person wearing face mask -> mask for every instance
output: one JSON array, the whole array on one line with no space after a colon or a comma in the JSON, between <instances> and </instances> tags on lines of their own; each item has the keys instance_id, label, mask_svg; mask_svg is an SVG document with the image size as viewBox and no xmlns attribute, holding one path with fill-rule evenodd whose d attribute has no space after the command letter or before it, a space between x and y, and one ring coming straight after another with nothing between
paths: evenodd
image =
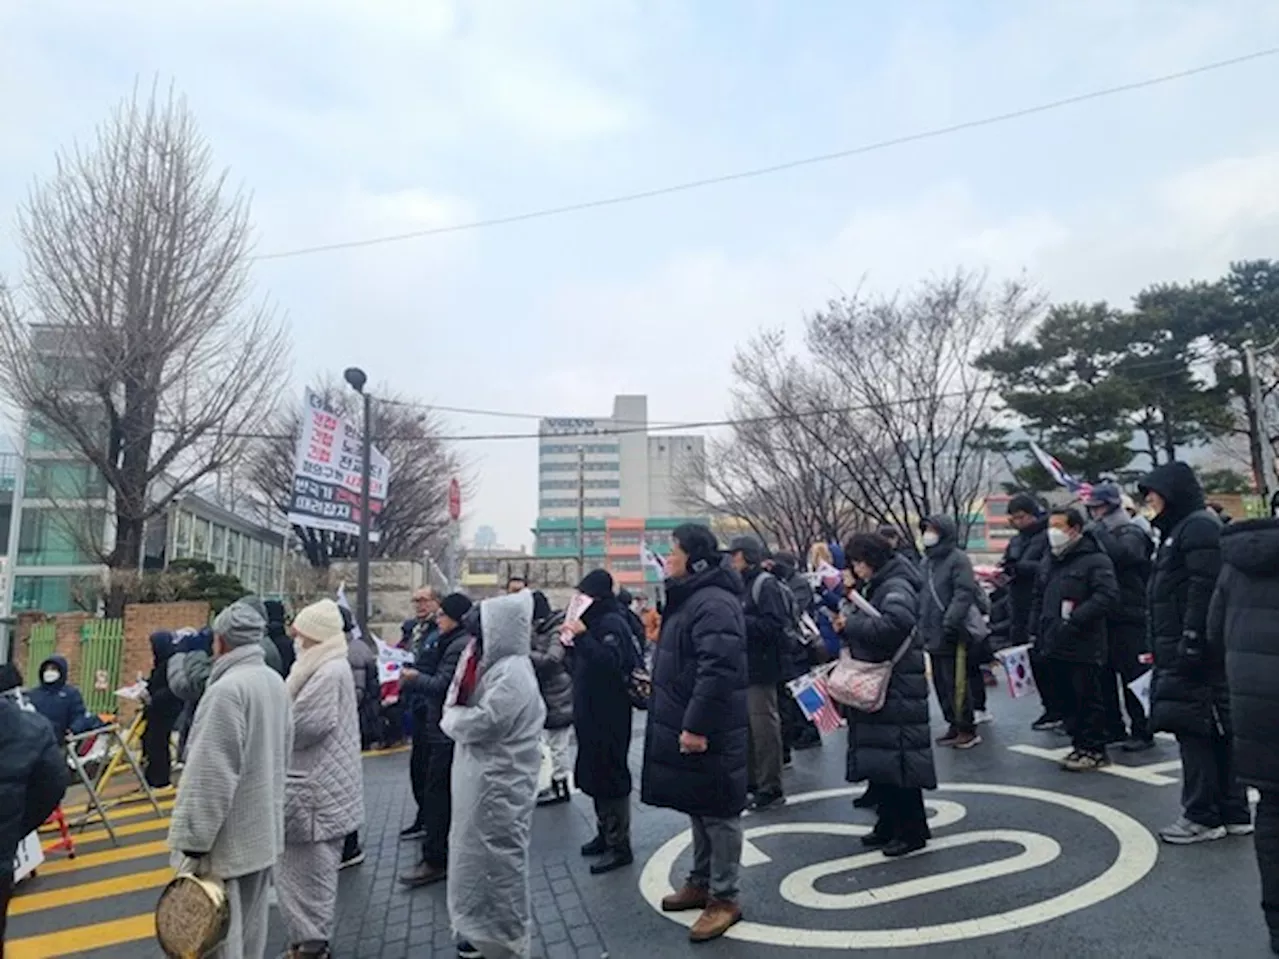
<instances>
[{"instance_id":1,"label":"person wearing face mask","mask_svg":"<svg viewBox=\"0 0 1280 959\"><path fill-rule=\"evenodd\" d=\"M973 697L969 688L967 665L967 648L971 640L968 627L973 609L980 609L983 601L970 558L958 545L956 523L950 516L936 515L926 519L921 526L925 557L922 573L923 582L918 595L918 626L931 660L935 689L949 728L935 743L964 750L978 745L982 739L976 732Z\"/></svg>"},{"instance_id":2,"label":"person wearing face mask","mask_svg":"<svg viewBox=\"0 0 1280 959\"><path fill-rule=\"evenodd\" d=\"M1145 592L1151 569L1152 540L1134 524L1122 505L1122 493L1114 483L1101 483L1091 489L1085 504L1093 521L1088 527L1113 562L1120 594L1119 599L1108 618L1108 662L1102 685L1106 719L1108 743L1120 743L1124 752L1142 752L1155 746L1143 705L1128 686L1149 668L1141 662L1141 657L1149 651L1147 642ZM1120 687L1130 727L1127 731L1121 711Z\"/></svg>"},{"instance_id":3,"label":"person wearing face mask","mask_svg":"<svg viewBox=\"0 0 1280 959\"><path fill-rule=\"evenodd\" d=\"M103 725L100 719L87 713L83 697L79 689L68 681L68 665L66 659L59 655L53 655L42 662L38 672L40 684L27 692L28 701L53 727L56 739L60 744L69 734L75 735Z\"/></svg>"},{"instance_id":4,"label":"person wearing face mask","mask_svg":"<svg viewBox=\"0 0 1280 959\"><path fill-rule=\"evenodd\" d=\"M1043 561L1033 597L1031 619L1033 639L1055 677L1064 698L1066 728L1072 739L1072 750L1062 763L1063 769L1075 772L1096 770L1110 764L1106 747L1105 714L1102 685L1107 653L1107 620L1119 596L1113 563L1092 532L1086 532L1084 517L1075 507L1052 511L1048 531L1050 555Z\"/></svg>"},{"instance_id":5,"label":"person wearing face mask","mask_svg":"<svg viewBox=\"0 0 1280 959\"><path fill-rule=\"evenodd\" d=\"M1210 604L1221 569L1221 522L1205 505L1203 490L1189 465L1176 461L1159 466L1138 484L1162 537L1147 590L1147 610L1154 662L1151 695L1153 732L1172 732L1178 739L1183 771L1183 814L1170 826L1160 831L1162 841L1184 846L1253 832L1246 790L1236 779L1231 751L1232 727L1226 668L1222 656L1212 654L1207 644L1207 626Z\"/></svg>"}]
</instances>

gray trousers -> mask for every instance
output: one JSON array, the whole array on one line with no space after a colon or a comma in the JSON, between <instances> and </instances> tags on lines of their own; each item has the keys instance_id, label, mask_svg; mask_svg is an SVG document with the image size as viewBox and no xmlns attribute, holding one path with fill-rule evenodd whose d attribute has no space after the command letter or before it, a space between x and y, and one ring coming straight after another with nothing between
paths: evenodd
<instances>
[{"instance_id":1,"label":"gray trousers","mask_svg":"<svg viewBox=\"0 0 1280 959\"><path fill-rule=\"evenodd\" d=\"M335 917L339 867L344 839L323 842L307 843L286 843L284 851L275 868L278 905L287 930L289 943L304 946L319 946L332 940Z\"/></svg>"},{"instance_id":2,"label":"gray trousers","mask_svg":"<svg viewBox=\"0 0 1280 959\"><path fill-rule=\"evenodd\" d=\"M631 810L629 795L625 797L606 799L593 799L598 825L598 832L605 840L607 848L612 851L631 852L630 831Z\"/></svg>"},{"instance_id":3,"label":"gray trousers","mask_svg":"<svg viewBox=\"0 0 1280 959\"><path fill-rule=\"evenodd\" d=\"M748 691L749 747L749 784L755 792L770 795L782 795L783 744L776 685L749 685Z\"/></svg>"},{"instance_id":4,"label":"gray trousers","mask_svg":"<svg viewBox=\"0 0 1280 959\"><path fill-rule=\"evenodd\" d=\"M712 897L717 900L736 901L739 893L739 875L743 841L743 830L740 816L721 818L690 816L693 838L693 865L687 881L690 885L703 889L708 889Z\"/></svg>"},{"instance_id":5,"label":"gray trousers","mask_svg":"<svg viewBox=\"0 0 1280 959\"><path fill-rule=\"evenodd\" d=\"M270 869L223 881L230 908L230 923L227 937L211 954L210 959L263 959L267 947L269 910L268 896L272 871Z\"/></svg>"}]
</instances>

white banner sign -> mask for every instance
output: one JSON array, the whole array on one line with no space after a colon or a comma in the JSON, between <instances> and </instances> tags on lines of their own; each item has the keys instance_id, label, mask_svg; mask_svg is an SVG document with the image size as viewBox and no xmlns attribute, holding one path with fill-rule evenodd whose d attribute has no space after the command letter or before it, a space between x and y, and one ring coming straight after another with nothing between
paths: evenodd
<instances>
[{"instance_id":1,"label":"white banner sign","mask_svg":"<svg viewBox=\"0 0 1280 959\"><path fill-rule=\"evenodd\" d=\"M295 458L295 467L288 519L296 525L359 536L362 477L362 438L357 425L328 411L319 395L309 390L305 394L301 432ZM371 478L369 488L371 520L373 525L372 540L377 540L376 521L385 501L390 465L386 457L374 447L371 458Z\"/></svg>"},{"instance_id":2,"label":"white banner sign","mask_svg":"<svg viewBox=\"0 0 1280 959\"><path fill-rule=\"evenodd\" d=\"M32 832L24 838L17 848L14 861L14 882L20 882L37 869L44 860L44 854L37 832Z\"/></svg>"}]
</instances>

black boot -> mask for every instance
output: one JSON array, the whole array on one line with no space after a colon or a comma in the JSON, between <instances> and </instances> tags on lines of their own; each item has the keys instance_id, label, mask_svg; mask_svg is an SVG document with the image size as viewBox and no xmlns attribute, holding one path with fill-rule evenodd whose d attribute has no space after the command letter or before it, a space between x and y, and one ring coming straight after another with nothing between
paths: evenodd
<instances>
[{"instance_id":1,"label":"black boot","mask_svg":"<svg viewBox=\"0 0 1280 959\"><path fill-rule=\"evenodd\" d=\"M601 875L631 865L634 861L630 842L629 827L629 798L621 801L621 807L618 811L611 810L602 817L600 827L601 833L605 839L607 848L604 858L590 867L591 875Z\"/></svg>"},{"instance_id":2,"label":"black boot","mask_svg":"<svg viewBox=\"0 0 1280 959\"><path fill-rule=\"evenodd\" d=\"M581 847L580 851L582 856L587 857L603 855L608 849L607 843L602 830L598 828L597 834L595 838Z\"/></svg>"}]
</instances>

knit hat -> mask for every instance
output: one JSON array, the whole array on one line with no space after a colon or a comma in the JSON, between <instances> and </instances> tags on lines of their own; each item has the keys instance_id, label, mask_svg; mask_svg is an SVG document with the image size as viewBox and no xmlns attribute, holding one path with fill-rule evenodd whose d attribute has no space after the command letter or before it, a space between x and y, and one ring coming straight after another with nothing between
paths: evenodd
<instances>
[{"instance_id":1,"label":"knit hat","mask_svg":"<svg viewBox=\"0 0 1280 959\"><path fill-rule=\"evenodd\" d=\"M1042 504L1032 495L1024 492L1016 494L1007 502L1007 513L1023 513L1033 516L1041 516L1044 511Z\"/></svg>"},{"instance_id":2,"label":"knit hat","mask_svg":"<svg viewBox=\"0 0 1280 959\"><path fill-rule=\"evenodd\" d=\"M600 600L612 597L614 590L614 582L610 573L604 569L595 569L588 573L582 580L577 587L580 592L594 600Z\"/></svg>"},{"instance_id":3,"label":"knit hat","mask_svg":"<svg viewBox=\"0 0 1280 959\"><path fill-rule=\"evenodd\" d=\"M325 643L344 635L342 612L332 599L323 599L299 611L292 624L296 633L315 643Z\"/></svg>"},{"instance_id":4,"label":"knit hat","mask_svg":"<svg viewBox=\"0 0 1280 959\"><path fill-rule=\"evenodd\" d=\"M265 635L266 621L251 607L242 603L236 602L225 608L214 620L213 631L216 636L220 636L227 645L233 647L249 646L260 642Z\"/></svg>"},{"instance_id":5,"label":"knit hat","mask_svg":"<svg viewBox=\"0 0 1280 959\"><path fill-rule=\"evenodd\" d=\"M440 602L441 611L450 619L460 624L473 605L471 599L464 594L455 592L448 595Z\"/></svg>"},{"instance_id":6,"label":"knit hat","mask_svg":"<svg viewBox=\"0 0 1280 959\"><path fill-rule=\"evenodd\" d=\"M240 598L237 602L248 606L258 613L265 622L269 622L270 618L267 611L264 601L258 596L254 594L250 594Z\"/></svg>"}]
</instances>

